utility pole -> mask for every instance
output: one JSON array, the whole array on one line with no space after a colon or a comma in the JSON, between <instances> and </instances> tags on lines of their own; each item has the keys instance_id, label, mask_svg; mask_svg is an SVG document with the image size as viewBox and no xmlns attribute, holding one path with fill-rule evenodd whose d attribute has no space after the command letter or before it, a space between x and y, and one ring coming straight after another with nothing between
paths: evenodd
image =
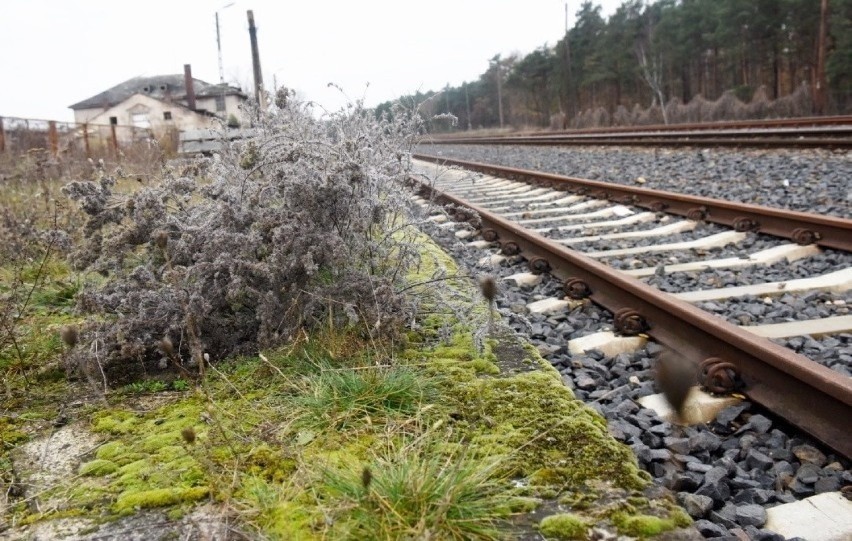
<instances>
[{"instance_id":1,"label":"utility pole","mask_svg":"<svg viewBox=\"0 0 852 541\"><path fill-rule=\"evenodd\" d=\"M818 41L817 62L814 86L814 108L816 114L821 115L825 113L826 103L826 89L827 83L825 69L826 45L828 20L828 0L821 0L820 15L820 21Z\"/></svg>"},{"instance_id":2,"label":"utility pole","mask_svg":"<svg viewBox=\"0 0 852 541\"><path fill-rule=\"evenodd\" d=\"M252 9L247 11L252 57L253 71L255 91L255 96L258 103L258 107L259 111L263 111L264 107L263 90L263 85L257 38L257 29L255 25L254 17Z\"/></svg>"},{"instance_id":3,"label":"utility pole","mask_svg":"<svg viewBox=\"0 0 852 541\"><path fill-rule=\"evenodd\" d=\"M218 64L220 80L220 84L224 85L225 81L224 76L223 59L221 43L219 19L219 11L223 10L234 5L235 2L232 2L225 5L220 8L215 12L216 34L218 58Z\"/></svg>"}]
</instances>

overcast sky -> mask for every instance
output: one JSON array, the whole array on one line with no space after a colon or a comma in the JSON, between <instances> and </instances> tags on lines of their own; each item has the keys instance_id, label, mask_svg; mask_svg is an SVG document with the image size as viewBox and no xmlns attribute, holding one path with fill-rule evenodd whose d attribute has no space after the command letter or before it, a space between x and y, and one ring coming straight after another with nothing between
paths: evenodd
<instances>
[{"instance_id":1,"label":"overcast sky","mask_svg":"<svg viewBox=\"0 0 852 541\"><path fill-rule=\"evenodd\" d=\"M248 90L253 84L246 10L254 10L265 87L271 91L274 82L295 89L302 99L315 101L331 111L342 107L347 99L327 84L338 84L350 99L364 97L368 106L418 90L428 91L477 79L495 54L527 53L545 44L554 45L565 31L565 0L433 0L425 3L402 0L290 0L233 0L205 0L1 0L0 11L0 115L61 120L74 119L68 106L135 76L183 73L183 64L191 63L194 77L213 83L219 80L214 13L219 12L225 79ZM612 14L622 0L598 0L605 18ZM568 1L570 26L581 0Z\"/></svg>"}]
</instances>

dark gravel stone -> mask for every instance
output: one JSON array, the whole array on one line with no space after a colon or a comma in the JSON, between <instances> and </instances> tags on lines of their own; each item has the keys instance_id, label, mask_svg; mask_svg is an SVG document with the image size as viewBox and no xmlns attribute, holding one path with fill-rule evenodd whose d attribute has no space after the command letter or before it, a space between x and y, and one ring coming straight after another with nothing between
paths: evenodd
<instances>
[{"instance_id":1,"label":"dark gravel stone","mask_svg":"<svg viewBox=\"0 0 852 541\"><path fill-rule=\"evenodd\" d=\"M721 441L719 437L707 431L701 431L689 438L690 449L693 453L697 451L713 451L719 448L721 444Z\"/></svg>"},{"instance_id":2,"label":"dark gravel stone","mask_svg":"<svg viewBox=\"0 0 852 541\"><path fill-rule=\"evenodd\" d=\"M755 414L750 417L747 424L742 428L748 427L753 430L761 434L767 433L771 427L772 421L763 415Z\"/></svg>"},{"instance_id":3,"label":"dark gravel stone","mask_svg":"<svg viewBox=\"0 0 852 541\"><path fill-rule=\"evenodd\" d=\"M727 533L727 528L726 528L708 520L696 520L693 525L705 538L716 538L725 536Z\"/></svg>"},{"instance_id":4,"label":"dark gravel stone","mask_svg":"<svg viewBox=\"0 0 852 541\"><path fill-rule=\"evenodd\" d=\"M774 447L769 449L768 456L772 459L776 461L784 461L788 462L794 459L793 453L789 450L785 448L781 447Z\"/></svg>"},{"instance_id":5,"label":"dark gravel stone","mask_svg":"<svg viewBox=\"0 0 852 541\"><path fill-rule=\"evenodd\" d=\"M721 503L729 500L731 494L729 485L725 481L721 481L711 484L705 483L694 492L698 495L702 495L710 497L716 502Z\"/></svg>"},{"instance_id":6,"label":"dark gravel stone","mask_svg":"<svg viewBox=\"0 0 852 541\"><path fill-rule=\"evenodd\" d=\"M763 453L754 449L750 449L746 456L746 464L751 468L758 468L762 470L768 470L774 463L773 459Z\"/></svg>"},{"instance_id":7,"label":"dark gravel stone","mask_svg":"<svg viewBox=\"0 0 852 541\"><path fill-rule=\"evenodd\" d=\"M801 462L814 464L820 467L826 464L826 456L820 451L811 445L805 444L791 448L793 453Z\"/></svg>"},{"instance_id":8,"label":"dark gravel stone","mask_svg":"<svg viewBox=\"0 0 852 541\"><path fill-rule=\"evenodd\" d=\"M766 510L761 505L755 504L747 504L736 507L736 519L739 524L745 526L749 526L761 527L766 523L767 515Z\"/></svg>"},{"instance_id":9,"label":"dark gravel stone","mask_svg":"<svg viewBox=\"0 0 852 541\"><path fill-rule=\"evenodd\" d=\"M682 492L678 494L678 501L692 518L701 518L707 515L713 508L713 502L712 498L705 496Z\"/></svg>"},{"instance_id":10,"label":"dark gravel stone","mask_svg":"<svg viewBox=\"0 0 852 541\"><path fill-rule=\"evenodd\" d=\"M736 528L738 525L736 521L736 506L731 503L725 503L720 510L710 512L710 519L728 528Z\"/></svg>"},{"instance_id":11,"label":"dark gravel stone","mask_svg":"<svg viewBox=\"0 0 852 541\"><path fill-rule=\"evenodd\" d=\"M817 465L810 463L806 463L800 467L796 474L796 479L808 485L813 484L819 479L820 469Z\"/></svg>"},{"instance_id":12,"label":"dark gravel stone","mask_svg":"<svg viewBox=\"0 0 852 541\"><path fill-rule=\"evenodd\" d=\"M771 490L759 488L749 488L739 491L733 498L734 503L756 504L760 504L762 505L768 503L774 496L774 492Z\"/></svg>"},{"instance_id":13,"label":"dark gravel stone","mask_svg":"<svg viewBox=\"0 0 852 541\"><path fill-rule=\"evenodd\" d=\"M684 455L688 454L690 450L689 439L687 438L665 437L663 441L666 447L674 453Z\"/></svg>"},{"instance_id":14,"label":"dark gravel stone","mask_svg":"<svg viewBox=\"0 0 852 541\"><path fill-rule=\"evenodd\" d=\"M838 491L842 488L840 476L830 476L821 478L814 483L814 490L816 494Z\"/></svg>"},{"instance_id":15,"label":"dark gravel stone","mask_svg":"<svg viewBox=\"0 0 852 541\"><path fill-rule=\"evenodd\" d=\"M669 461L672 457L672 452L667 449L650 449L649 456L651 461Z\"/></svg>"}]
</instances>

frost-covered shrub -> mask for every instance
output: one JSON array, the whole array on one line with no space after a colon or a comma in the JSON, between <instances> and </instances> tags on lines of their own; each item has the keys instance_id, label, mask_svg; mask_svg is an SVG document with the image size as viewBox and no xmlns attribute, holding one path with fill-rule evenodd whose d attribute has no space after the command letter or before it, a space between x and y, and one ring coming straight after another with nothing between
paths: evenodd
<instances>
[{"instance_id":1,"label":"frost-covered shrub","mask_svg":"<svg viewBox=\"0 0 852 541\"><path fill-rule=\"evenodd\" d=\"M352 326L374 337L395 332L411 311L400 291L405 272L417 262L417 248L411 241L409 196L403 187L409 172L409 149L421 125L419 119L398 110L391 120L378 120L359 104L316 120L305 105L289 100L261 120L252 139L231 144L209 164L210 183L202 185L167 168L162 182L128 195L115 194L113 179L104 175L99 182L72 182L64 190L89 216L84 228L85 242L72 258L78 267L108 276L102 286L86 288L77 298L80 310L97 316L84 330L80 346L69 357L70 369L80 369L96 381L122 382L171 365L183 370L233 354L247 353L288 340L305 327L323 323Z\"/></svg>"}]
</instances>

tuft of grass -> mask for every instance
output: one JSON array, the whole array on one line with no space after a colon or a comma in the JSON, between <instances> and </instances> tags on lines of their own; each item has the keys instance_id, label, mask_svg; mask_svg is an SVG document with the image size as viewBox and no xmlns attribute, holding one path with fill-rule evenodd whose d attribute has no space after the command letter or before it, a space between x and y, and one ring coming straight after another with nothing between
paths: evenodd
<instances>
[{"instance_id":1,"label":"tuft of grass","mask_svg":"<svg viewBox=\"0 0 852 541\"><path fill-rule=\"evenodd\" d=\"M398 449L387 457L377 457L365 467L326 471L319 491L332 508L328 513L335 519L329 537L351 539L414 539L491 540L505 537L503 520L510 514L504 483L494 475L493 463L471 460L463 456L443 456L426 448L414 449ZM369 471L369 482L364 481Z\"/></svg>"},{"instance_id":2,"label":"tuft of grass","mask_svg":"<svg viewBox=\"0 0 852 541\"><path fill-rule=\"evenodd\" d=\"M305 375L301 382L302 392L291 398L292 403L303 412L302 423L318 429L331 428L341 429L349 428L369 419L370 422L397 415L408 415L417 411L423 403L428 402L435 396L435 388L430 380L413 369L405 366L386 367L340 368L323 368L317 373Z\"/></svg>"}]
</instances>

